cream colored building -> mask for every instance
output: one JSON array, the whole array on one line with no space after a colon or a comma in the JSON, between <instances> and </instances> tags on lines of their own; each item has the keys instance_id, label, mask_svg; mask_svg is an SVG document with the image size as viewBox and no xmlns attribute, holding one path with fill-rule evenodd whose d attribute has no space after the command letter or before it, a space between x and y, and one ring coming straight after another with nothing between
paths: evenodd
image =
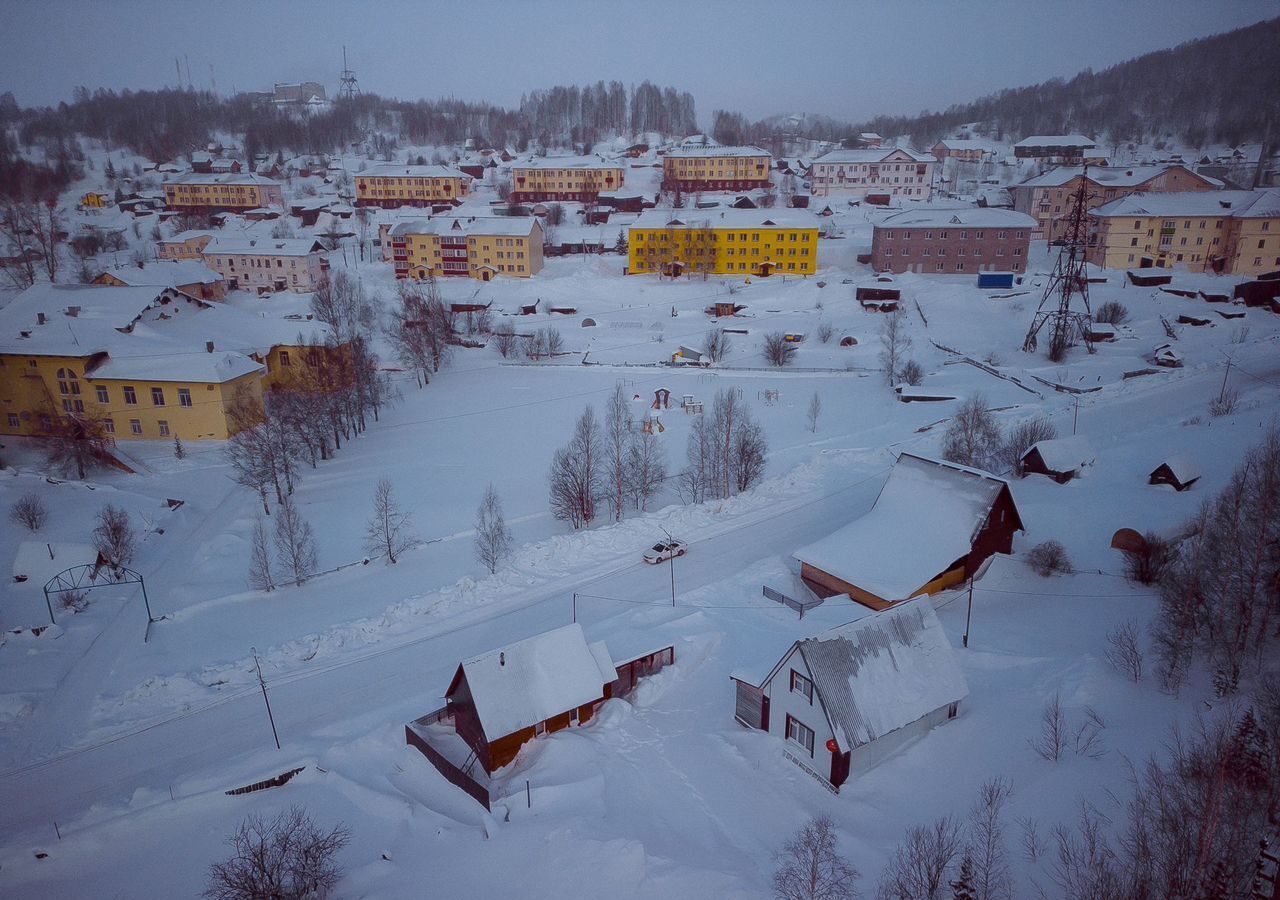
<instances>
[{"instance_id":1,"label":"cream colored building","mask_svg":"<svg viewBox=\"0 0 1280 900\"><path fill-rule=\"evenodd\" d=\"M769 188L772 157L766 150L752 146L708 146L671 149L663 158L663 190L679 190L686 193L704 191L738 191Z\"/></svg>"},{"instance_id":2,"label":"cream colored building","mask_svg":"<svg viewBox=\"0 0 1280 900\"><path fill-rule=\"evenodd\" d=\"M387 163L374 166L355 174L356 205L392 208L403 206L424 207L458 201L470 193L472 177L458 170L440 165L412 165Z\"/></svg>"},{"instance_id":3,"label":"cream colored building","mask_svg":"<svg viewBox=\"0 0 1280 900\"><path fill-rule=\"evenodd\" d=\"M429 276L465 276L484 281L500 278L529 278L543 267L543 229L536 217L452 217L443 216L398 223L388 233L391 256L397 278L423 279Z\"/></svg>"},{"instance_id":4,"label":"cream colored building","mask_svg":"<svg viewBox=\"0 0 1280 900\"><path fill-rule=\"evenodd\" d=\"M606 160L598 156L581 156L577 157L547 157L513 165L511 169L512 182L511 195L514 202L565 201L592 202L601 192L618 190L624 183L625 171L621 163Z\"/></svg>"},{"instance_id":5,"label":"cream colored building","mask_svg":"<svg viewBox=\"0 0 1280 900\"><path fill-rule=\"evenodd\" d=\"M896 197L920 200L930 199L935 168L938 163L935 157L909 148L845 149L833 150L814 160L811 171L812 192L819 196L838 194L857 198L888 199Z\"/></svg>"},{"instance_id":6,"label":"cream colored building","mask_svg":"<svg viewBox=\"0 0 1280 900\"><path fill-rule=\"evenodd\" d=\"M226 211L239 212L264 207L283 208L283 195L281 185L276 181L251 173L233 173L219 174L190 172L164 182L165 202L168 209L192 212L215 212Z\"/></svg>"},{"instance_id":7,"label":"cream colored building","mask_svg":"<svg viewBox=\"0 0 1280 900\"><path fill-rule=\"evenodd\" d=\"M201 254L206 266L225 277L227 290L247 290L262 293L285 291L304 293L313 291L328 269L324 246L318 240L307 238L279 239L224 238L220 237L207 244Z\"/></svg>"}]
</instances>

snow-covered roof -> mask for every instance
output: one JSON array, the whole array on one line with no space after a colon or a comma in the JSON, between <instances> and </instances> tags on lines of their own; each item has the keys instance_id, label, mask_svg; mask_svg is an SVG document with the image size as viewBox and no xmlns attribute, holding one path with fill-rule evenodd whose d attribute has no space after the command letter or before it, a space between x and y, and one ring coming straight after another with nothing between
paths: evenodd
<instances>
[{"instance_id":1,"label":"snow-covered roof","mask_svg":"<svg viewBox=\"0 0 1280 900\"><path fill-rule=\"evenodd\" d=\"M1035 135L1029 136L1016 143L1013 147L1075 147L1083 149L1091 149L1096 147L1096 142L1088 137L1077 134L1069 134L1065 135Z\"/></svg>"},{"instance_id":2,"label":"snow-covered roof","mask_svg":"<svg viewBox=\"0 0 1280 900\"><path fill-rule=\"evenodd\" d=\"M983 141L967 139L942 139L934 146L941 146L949 150L977 150L985 152L992 152L991 145Z\"/></svg>"},{"instance_id":3,"label":"snow-covered roof","mask_svg":"<svg viewBox=\"0 0 1280 900\"><path fill-rule=\"evenodd\" d=\"M670 151L666 154L666 158L701 158L770 156L768 151L755 146L725 146L712 145L708 146L684 146Z\"/></svg>"},{"instance_id":4,"label":"snow-covered roof","mask_svg":"<svg viewBox=\"0 0 1280 900\"><path fill-rule=\"evenodd\" d=\"M1280 189L1260 189L1189 192L1140 192L1101 205L1090 211L1090 215L1100 218L1112 217L1149 216L1275 217L1280 215Z\"/></svg>"},{"instance_id":5,"label":"snow-covered roof","mask_svg":"<svg viewBox=\"0 0 1280 900\"><path fill-rule=\"evenodd\" d=\"M580 624L570 624L474 657L461 663L474 706L486 735L491 741L602 698L604 685L618 676L603 642L588 645Z\"/></svg>"},{"instance_id":6,"label":"snow-covered roof","mask_svg":"<svg viewBox=\"0 0 1280 900\"><path fill-rule=\"evenodd\" d=\"M1198 466L1187 456L1179 454L1168 457L1163 461L1163 465L1167 466L1177 481L1184 484L1199 477L1200 473Z\"/></svg>"},{"instance_id":7,"label":"snow-covered roof","mask_svg":"<svg viewBox=\"0 0 1280 900\"><path fill-rule=\"evenodd\" d=\"M454 178L471 181L471 176L451 167L440 165L415 165L388 163L367 167L364 171L356 173L356 178L369 177L404 177L427 178Z\"/></svg>"},{"instance_id":8,"label":"snow-covered roof","mask_svg":"<svg viewBox=\"0 0 1280 900\"><path fill-rule=\"evenodd\" d=\"M521 216L470 216L462 217L440 216L441 217L409 219L393 226L390 231L391 235L417 234L440 235L485 235L528 236L532 234L537 222L536 218Z\"/></svg>"},{"instance_id":9,"label":"snow-covered roof","mask_svg":"<svg viewBox=\"0 0 1280 900\"><path fill-rule=\"evenodd\" d=\"M545 157L532 159L528 161L514 164L512 168L517 170L522 169L622 169L624 163L606 160L599 156L565 156L563 157Z\"/></svg>"},{"instance_id":10,"label":"snow-covered roof","mask_svg":"<svg viewBox=\"0 0 1280 900\"><path fill-rule=\"evenodd\" d=\"M164 184L243 184L269 186L278 186L280 182L251 172L207 173L188 172L166 180Z\"/></svg>"},{"instance_id":11,"label":"snow-covered roof","mask_svg":"<svg viewBox=\"0 0 1280 900\"><path fill-rule=\"evenodd\" d=\"M678 227L744 228L819 229L819 223L815 215L807 210L774 208L763 209L716 208L709 210L687 209L649 209L641 212L631 227L636 228L663 229L669 226Z\"/></svg>"},{"instance_id":12,"label":"snow-covered roof","mask_svg":"<svg viewBox=\"0 0 1280 900\"><path fill-rule=\"evenodd\" d=\"M832 150L814 160L814 164L851 164L893 162L894 156L905 161L936 163L936 158L931 154L923 153L908 147L899 147L893 148L885 147L883 148L853 149L838 149Z\"/></svg>"},{"instance_id":13,"label":"snow-covered roof","mask_svg":"<svg viewBox=\"0 0 1280 900\"><path fill-rule=\"evenodd\" d=\"M1149 165L1151 166L1095 166L1088 169L1088 180L1104 187L1134 187L1142 185L1175 168L1186 168L1183 166ZM1013 186L1016 189L1025 188L1062 186L1086 172L1083 166L1060 166ZM1212 183L1222 184L1213 179L1209 179L1186 170L1196 177Z\"/></svg>"},{"instance_id":14,"label":"snow-covered roof","mask_svg":"<svg viewBox=\"0 0 1280 900\"><path fill-rule=\"evenodd\" d=\"M1080 435L1039 441L1028 450L1024 457L1034 450L1038 452L1047 469L1053 472L1064 473L1074 471L1085 465L1091 464L1095 458L1094 453L1087 440Z\"/></svg>"},{"instance_id":15,"label":"snow-covered roof","mask_svg":"<svg viewBox=\"0 0 1280 900\"><path fill-rule=\"evenodd\" d=\"M311 238L265 238L261 239L228 237L219 236L203 248L204 255L229 255L234 254L247 255L294 257L308 256L313 253L324 252L324 246L318 241Z\"/></svg>"},{"instance_id":16,"label":"snow-covered roof","mask_svg":"<svg viewBox=\"0 0 1280 900\"><path fill-rule=\"evenodd\" d=\"M135 265L123 266L107 270L102 274L108 274L130 286L149 286L172 287L194 284L212 284L224 280L223 275L209 268L198 260L158 260L139 266Z\"/></svg>"},{"instance_id":17,"label":"snow-covered roof","mask_svg":"<svg viewBox=\"0 0 1280 900\"><path fill-rule=\"evenodd\" d=\"M968 688L953 649L931 605L923 599L871 615L798 643L798 649L808 666L815 687L831 723L841 752L862 746L968 696Z\"/></svg>"},{"instance_id":18,"label":"snow-covered roof","mask_svg":"<svg viewBox=\"0 0 1280 900\"><path fill-rule=\"evenodd\" d=\"M1034 228L1037 224L1035 219L1026 214L1007 209L984 207L934 209L923 207L893 214L875 224L874 228L930 227L938 228L959 227L1021 228Z\"/></svg>"},{"instance_id":19,"label":"snow-covered roof","mask_svg":"<svg viewBox=\"0 0 1280 900\"><path fill-rule=\"evenodd\" d=\"M972 550L973 541L1007 482L981 470L902 453L869 513L826 537L793 553L796 559L888 601L905 600Z\"/></svg>"},{"instance_id":20,"label":"snow-covered roof","mask_svg":"<svg viewBox=\"0 0 1280 900\"><path fill-rule=\"evenodd\" d=\"M170 238L162 239L156 242L159 244L178 243L185 243L201 237L206 237L213 238L218 233L210 230L187 230L176 234Z\"/></svg>"}]
</instances>

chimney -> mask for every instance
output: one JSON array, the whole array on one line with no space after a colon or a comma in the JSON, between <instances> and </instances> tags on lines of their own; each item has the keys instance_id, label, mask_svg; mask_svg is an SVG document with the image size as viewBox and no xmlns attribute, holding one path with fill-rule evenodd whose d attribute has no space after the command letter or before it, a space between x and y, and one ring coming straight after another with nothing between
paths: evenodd
<instances>
[{"instance_id":1,"label":"chimney","mask_svg":"<svg viewBox=\"0 0 1280 900\"><path fill-rule=\"evenodd\" d=\"M46 324L46 314L43 312L37 312L37 320L40 325Z\"/></svg>"},{"instance_id":2,"label":"chimney","mask_svg":"<svg viewBox=\"0 0 1280 900\"><path fill-rule=\"evenodd\" d=\"M206 353L214 353L215 346L213 341L206 341Z\"/></svg>"}]
</instances>

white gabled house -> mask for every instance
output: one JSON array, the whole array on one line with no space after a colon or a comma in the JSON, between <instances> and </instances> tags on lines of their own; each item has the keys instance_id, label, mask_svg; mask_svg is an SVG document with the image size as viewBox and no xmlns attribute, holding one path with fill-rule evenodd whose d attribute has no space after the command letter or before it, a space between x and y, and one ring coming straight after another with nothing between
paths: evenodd
<instances>
[{"instance_id":1,"label":"white gabled house","mask_svg":"<svg viewBox=\"0 0 1280 900\"><path fill-rule=\"evenodd\" d=\"M741 671L731 676L736 686L735 719L744 726L765 731L785 741L786 757L836 790L851 776L864 772L955 715L969 690L949 641L927 599L922 598L832 629L814 637L795 641L763 679Z\"/></svg>"}]
</instances>

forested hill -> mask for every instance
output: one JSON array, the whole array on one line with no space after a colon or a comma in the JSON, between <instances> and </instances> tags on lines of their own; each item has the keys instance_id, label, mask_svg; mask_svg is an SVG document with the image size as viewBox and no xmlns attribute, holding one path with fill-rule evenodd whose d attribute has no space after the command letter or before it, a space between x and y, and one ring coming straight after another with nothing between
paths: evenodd
<instances>
[{"instance_id":1,"label":"forested hill","mask_svg":"<svg viewBox=\"0 0 1280 900\"><path fill-rule=\"evenodd\" d=\"M1230 144L1264 139L1269 117L1280 137L1280 22L1278 18L1215 36L1188 42L1171 49L1150 53L1097 72L1087 70L1069 80L1053 79L1034 86L1010 89L938 112L924 112L916 116L882 116L854 127L887 135L909 135L915 146L926 147L965 123L984 122L1000 137L1020 138L1032 134L1084 133L1109 143L1170 135L1196 148L1215 141Z\"/></svg>"}]
</instances>

